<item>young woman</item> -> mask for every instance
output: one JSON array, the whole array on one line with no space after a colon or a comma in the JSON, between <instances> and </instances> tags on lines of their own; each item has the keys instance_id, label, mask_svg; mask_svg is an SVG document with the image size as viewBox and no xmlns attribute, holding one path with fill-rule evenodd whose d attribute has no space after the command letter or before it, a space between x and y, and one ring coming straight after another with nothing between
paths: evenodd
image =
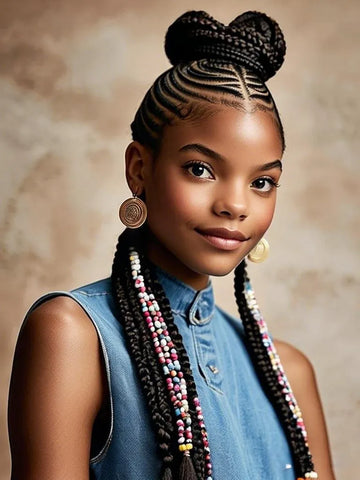
<instances>
[{"instance_id":1,"label":"young woman","mask_svg":"<svg viewBox=\"0 0 360 480\"><path fill-rule=\"evenodd\" d=\"M126 150L126 177L133 196L120 207L120 217L128 228L120 235L111 277L70 292L52 292L34 303L21 329L15 355L9 401L9 430L13 463L12 480L50 480L120 479L129 480L216 480L334 478L322 410L311 365L301 353L285 343L272 341L257 305L245 268L245 257L259 262L269 248L263 237L272 220L285 145L282 125L274 101L264 82L279 70L285 54L285 41L277 23L262 13L247 12L225 26L204 12L186 12L169 27L164 47L173 67L158 78L147 93L132 123L133 140ZM235 295L241 319L233 318L215 306L209 275L223 276L235 269Z\"/></svg>"}]
</instances>

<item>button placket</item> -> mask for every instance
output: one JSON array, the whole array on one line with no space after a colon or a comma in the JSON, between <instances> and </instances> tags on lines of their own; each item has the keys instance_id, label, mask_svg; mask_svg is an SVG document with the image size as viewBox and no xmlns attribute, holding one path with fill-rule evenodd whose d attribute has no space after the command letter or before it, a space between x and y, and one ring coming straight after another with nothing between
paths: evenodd
<instances>
[{"instance_id":1,"label":"button placket","mask_svg":"<svg viewBox=\"0 0 360 480\"><path fill-rule=\"evenodd\" d=\"M222 393L221 389L222 379L221 369L218 364L219 359L216 350L216 343L213 331L214 326L211 320L215 314L214 305L202 296L202 292L199 292L190 308L188 316L193 337L197 359L200 371L205 380L207 385L218 393Z\"/></svg>"}]
</instances>

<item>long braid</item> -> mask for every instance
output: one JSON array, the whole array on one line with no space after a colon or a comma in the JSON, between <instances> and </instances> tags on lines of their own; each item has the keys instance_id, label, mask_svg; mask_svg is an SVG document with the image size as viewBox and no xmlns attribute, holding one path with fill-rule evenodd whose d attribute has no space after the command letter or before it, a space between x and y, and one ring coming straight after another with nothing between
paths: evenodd
<instances>
[{"instance_id":1,"label":"long braid","mask_svg":"<svg viewBox=\"0 0 360 480\"><path fill-rule=\"evenodd\" d=\"M174 322L168 319L173 318L170 304L165 294L161 285L153 274L145 277L145 271L144 276L149 284L151 285L163 313L167 320L168 330L177 350L187 384L187 388L190 398L195 398L198 396L190 365L190 362L183 343L182 338ZM196 412L191 402L188 407L193 420L192 427L194 435L193 439L194 446L192 454L195 470L199 478L204 478L205 472L205 462L207 455L204 451L204 446L202 440L201 430L196 420Z\"/></svg>"},{"instance_id":2,"label":"long braid","mask_svg":"<svg viewBox=\"0 0 360 480\"><path fill-rule=\"evenodd\" d=\"M140 382L144 392L163 459L163 480L171 480L173 471L179 463L178 452L178 446L174 440L174 424L176 420L172 412L164 381L164 376L155 357L150 337L142 317L136 292L133 287L128 259L124 253L129 251L129 246L136 246L137 251L141 252L140 232L126 232L120 236L114 260L112 278L114 292L119 308L119 318L124 327L125 334L128 341L129 350L134 360ZM186 382L189 399L194 399L198 397L190 366L190 362L183 344L182 338L174 322L169 302L151 266L145 257L141 255L142 272L149 292L154 293L163 315L166 320L167 328L176 348ZM192 420L193 446L192 457L196 477L201 480L206 478L205 464L210 462L210 455L204 448L204 428L200 428L195 405L189 401L189 410Z\"/></svg>"},{"instance_id":3,"label":"long braid","mask_svg":"<svg viewBox=\"0 0 360 480\"><path fill-rule=\"evenodd\" d=\"M170 479L169 470L174 459L171 446L174 437L173 416L166 397L166 389L163 376L154 356L150 339L138 307L138 300L132 284L131 272L129 271L128 260L126 254L128 247L126 240L123 234L119 239L114 260L112 278L114 294L118 304L120 316L128 342L130 352L133 358L149 409L163 460L165 478Z\"/></svg>"},{"instance_id":4,"label":"long braid","mask_svg":"<svg viewBox=\"0 0 360 480\"><path fill-rule=\"evenodd\" d=\"M274 346L270 337L267 333L266 326L260 315L253 296L250 300L253 304L255 314L250 310L246 290L249 286L249 280L247 276L245 260L235 269L235 294L241 319L244 326L247 347L260 381L280 420L289 443L294 462L295 471L298 477L315 478L314 467L307 443L306 432L304 428L300 411L292 394L291 388L285 376ZM262 330L259 325L263 326Z\"/></svg>"}]
</instances>

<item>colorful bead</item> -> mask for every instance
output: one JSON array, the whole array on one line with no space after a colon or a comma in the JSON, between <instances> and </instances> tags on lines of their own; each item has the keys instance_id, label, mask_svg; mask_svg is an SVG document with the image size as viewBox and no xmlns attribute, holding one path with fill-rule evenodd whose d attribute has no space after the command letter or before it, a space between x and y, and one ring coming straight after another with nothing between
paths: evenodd
<instances>
[{"instance_id":1,"label":"colorful bead","mask_svg":"<svg viewBox=\"0 0 360 480\"><path fill-rule=\"evenodd\" d=\"M141 271L140 259L138 254L135 250L131 249L129 258L130 260L134 285L138 292L139 304L153 340L154 351L163 367L163 372L166 378L167 387L177 420L176 424L178 428L178 441L179 449L184 455L188 455L193 446L192 441L193 437L191 425L192 421L190 416L186 383L177 352L169 334L166 323L163 318L158 304L153 294L148 294ZM208 438L198 397L192 400L197 413L197 420L201 430L203 443L206 454L206 480L212 480L212 468Z\"/></svg>"},{"instance_id":2,"label":"colorful bead","mask_svg":"<svg viewBox=\"0 0 360 480\"><path fill-rule=\"evenodd\" d=\"M262 316L255 297L255 294L249 281L246 281L244 293L248 307L253 317L257 323L262 338L262 342L265 347L274 371L276 372L278 381L281 386L283 386L282 393L292 412L297 425L300 429L304 438L305 444L308 447L308 441L307 434L301 412L283 368L278 354L270 336L268 330L265 320ZM317 472L312 471L305 473L305 478L299 478L296 480L304 480L307 478L318 478Z\"/></svg>"}]
</instances>

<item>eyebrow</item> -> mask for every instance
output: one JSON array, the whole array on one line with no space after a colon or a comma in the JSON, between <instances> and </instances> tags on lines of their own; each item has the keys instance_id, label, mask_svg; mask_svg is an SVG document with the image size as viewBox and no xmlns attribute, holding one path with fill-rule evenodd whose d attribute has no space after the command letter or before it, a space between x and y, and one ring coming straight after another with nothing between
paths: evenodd
<instances>
[{"instance_id":1,"label":"eyebrow","mask_svg":"<svg viewBox=\"0 0 360 480\"><path fill-rule=\"evenodd\" d=\"M193 144L188 144L180 148L179 151L196 151L209 157L219 161L224 161L224 157L218 153L211 149L201 144L195 143Z\"/></svg>"},{"instance_id":2,"label":"eyebrow","mask_svg":"<svg viewBox=\"0 0 360 480\"><path fill-rule=\"evenodd\" d=\"M282 163L280 160L275 160L275 161L265 164L259 167L260 170L265 171L270 170L274 168L279 168L281 172L283 170Z\"/></svg>"},{"instance_id":3,"label":"eyebrow","mask_svg":"<svg viewBox=\"0 0 360 480\"><path fill-rule=\"evenodd\" d=\"M218 153L202 144L195 143L193 144L188 144L180 148L179 151L194 151L198 152L215 160L220 161L224 161L224 157ZM282 163L280 160L276 160L265 164L258 167L259 170L265 171L270 170L274 168L279 168L282 172Z\"/></svg>"}]
</instances>

